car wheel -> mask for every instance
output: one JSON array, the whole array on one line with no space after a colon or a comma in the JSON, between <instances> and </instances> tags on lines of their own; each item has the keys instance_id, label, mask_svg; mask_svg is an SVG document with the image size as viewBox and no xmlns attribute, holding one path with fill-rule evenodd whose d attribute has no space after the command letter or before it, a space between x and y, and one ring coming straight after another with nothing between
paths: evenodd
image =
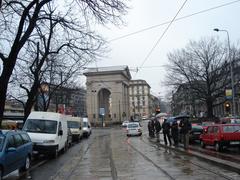
<instances>
[{"instance_id":1,"label":"car wheel","mask_svg":"<svg viewBox=\"0 0 240 180\"><path fill-rule=\"evenodd\" d=\"M52 151L51 157L55 159L58 157L58 149L57 147L53 153Z\"/></svg>"},{"instance_id":2,"label":"car wheel","mask_svg":"<svg viewBox=\"0 0 240 180\"><path fill-rule=\"evenodd\" d=\"M23 171L27 171L30 167L30 158L28 155L25 160L24 166L19 170Z\"/></svg>"},{"instance_id":3,"label":"car wheel","mask_svg":"<svg viewBox=\"0 0 240 180\"><path fill-rule=\"evenodd\" d=\"M215 149L218 153L219 152L223 149L222 148L219 142L216 142L215 145Z\"/></svg>"},{"instance_id":4,"label":"car wheel","mask_svg":"<svg viewBox=\"0 0 240 180\"><path fill-rule=\"evenodd\" d=\"M142 136L142 133L140 133L139 136Z\"/></svg>"},{"instance_id":5,"label":"car wheel","mask_svg":"<svg viewBox=\"0 0 240 180\"><path fill-rule=\"evenodd\" d=\"M64 147L64 151L65 153L68 149L68 142L66 142Z\"/></svg>"},{"instance_id":6,"label":"car wheel","mask_svg":"<svg viewBox=\"0 0 240 180\"><path fill-rule=\"evenodd\" d=\"M202 140L201 142L201 147L204 148L205 148L205 144Z\"/></svg>"}]
</instances>

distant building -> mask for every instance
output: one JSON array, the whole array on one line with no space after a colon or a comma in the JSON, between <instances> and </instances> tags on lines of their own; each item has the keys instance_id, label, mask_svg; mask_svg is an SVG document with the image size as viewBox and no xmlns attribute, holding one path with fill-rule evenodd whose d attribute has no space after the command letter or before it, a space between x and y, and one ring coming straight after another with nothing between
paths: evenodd
<instances>
[{"instance_id":1,"label":"distant building","mask_svg":"<svg viewBox=\"0 0 240 180\"><path fill-rule=\"evenodd\" d=\"M191 89L189 84L185 83L185 84L180 85L177 90L173 94L172 100L171 109L173 115L177 115L179 114L186 113L197 117L201 116L202 112L206 112L206 109L205 102L201 101L198 99L196 97L194 93Z\"/></svg>"},{"instance_id":2,"label":"distant building","mask_svg":"<svg viewBox=\"0 0 240 180\"><path fill-rule=\"evenodd\" d=\"M83 88L76 88L58 87L53 93L51 99L50 107L51 111L54 111L70 115L77 116L85 116L87 115L86 104L86 90Z\"/></svg>"},{"instance_id":3,"label":"distant building","mask_svg":"<svg viewBox=\"0 0 240 180\"><path fill-rule=\"evenodd\" d=\"M156 112L156 111L160 111L161 113L161 110L159 98L153 95L151 95L151 99L150 104L151 113L152 115L157 113Z\"/></svg>"},{"instance_id":4,"label":"distant building","mask_svg":"<svg viewBox=\"0 0 240 180\"><path fill-rule=\"evenodd\" d=\"M152 113L153 104L152 101L150 93L150 88L151 88L148 83L144 80L131 80L129 83L129 94L130 110L130 114L133 115L137 114L140 116L145 116L149 117Z\"/></svg>"},{"instance_id":5,"label":"distant building","mask_svg":"<svg viewBox=\"0 0 240 180\"><path fill-rule=\"evenodd\" d=\"M173 114L178 114L184 112L185 112L189 113L198 117L202 117L207 115L206 112L207 108L206 106L206 102L199 99L198 96L194 95L194 93L191 89L189 84L185 83L186 84L181 84L178 88L173 94L171 107ZM233 112L232 91L231 81L230 70L230 64L228 63L221 68L225 68L229 73L227 86L219 87L219 92L218 96L213 103L213 115L217 117L231 116ZM238 116L240 115L240 59L235 59L233 65L233 79L234 83L235 101L235 115ZM226 104L230 105L228 106L230 107L226 108ZM219 80L218 82L214 82L217 84L217 83L221 83ZM230 90L230 95L228 95L227 91L229 92Z\"/></svg>"},{"instance_id":6,"label":"distant building","mask_svg":"<svg viewBox=\"0 0 240 180\"><path fill-rule=\"evenodd\" d=\"M23 104L22 104L19 102L15 100L6 100L5 104L4 115L5 116L23 116L24 114Z\"/></svg>"}]
</instances>

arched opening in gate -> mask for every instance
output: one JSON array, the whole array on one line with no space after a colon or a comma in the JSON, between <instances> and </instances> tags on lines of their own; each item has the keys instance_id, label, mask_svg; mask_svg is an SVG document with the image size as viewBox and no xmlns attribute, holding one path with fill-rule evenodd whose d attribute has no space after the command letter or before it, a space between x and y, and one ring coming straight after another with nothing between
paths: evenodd
<instances>
[{"instance_id":1,"label":"arched opening in gate","mask_svg":"<svg viewBox=\"0 0 240 180\"><path fill-rule=\"evenodd\" d=\"M108 89L104 88L100 90L98 94L98 103L99 101L98 105L101 112L99 113L104 113L104 120L107 121L111 120L112 116L111 118L111 110L112 102L111 93Z\"/></svg>"}]
</instances>

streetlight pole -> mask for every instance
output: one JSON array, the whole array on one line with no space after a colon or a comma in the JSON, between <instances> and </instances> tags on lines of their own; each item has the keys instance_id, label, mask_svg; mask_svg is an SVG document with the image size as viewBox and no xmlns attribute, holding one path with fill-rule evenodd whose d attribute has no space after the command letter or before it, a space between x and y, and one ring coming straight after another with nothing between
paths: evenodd
<instances>
[{"instance_id":1,"label":"streetlight pole","mask_svg":"<svg viewBox=\"0 0 240 180\"><path fill-rule=\"evenodd\" d=\"M233 60L231 56L231 52L230 41L229 34L227 30L221 30L217 28L215 28L214 31L219 32L219 31L226 32L227 34L228 46L229 52L228 52L230 64L231 81L232 97L232 107L231 112L232 110L232 115L234 116L236 115L235 102L235 95L234 86L234 82L233 67Z\"/></svg>"}]
</instances>

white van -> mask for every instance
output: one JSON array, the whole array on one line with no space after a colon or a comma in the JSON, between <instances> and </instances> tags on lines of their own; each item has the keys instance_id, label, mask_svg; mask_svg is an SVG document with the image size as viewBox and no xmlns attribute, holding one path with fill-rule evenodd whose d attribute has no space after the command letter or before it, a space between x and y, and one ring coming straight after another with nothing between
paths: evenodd
<instances>
[{"instance_id":1,"label":"white van","mask_svg":"<svg viewBox=\"0 0 240 180\"><path fill-rule=\"evenodd\" d=\"M78 141L77 142L81 139L83 135L82 124L82 118L78 117L74 117L68 116L67 119L67 125L70 130L72 136L72 140L74 141Z\"/></svg>"},{"instance_id":2,"label":"white van","mask_svg":"<svg viewBox=\"0 0 240 180\"><path fill-rule=\"evenodd\" d=\"M33 143L33 148L34 152L36 151L40 154L46 154L50 155L54 157L57 157L59 151L67 149L68 145L67 139L68 133L67 123L66 116L58 113L50 112L31 112L26 121L24 125L23 130L27 132L29 135Z\"/></svg>"},{"instance_id":3,"label":"white van","mask_svg":"<svg viewBox=\"0 0 240 180\"><path fill-rule=\"evenodd\" d=\"M90 136L91 134L91 125L88 119L89 118L84 117L83 120L83 129L82 127L83 131L83 136L86 137Z\"/></svg>"}]
</instances>

